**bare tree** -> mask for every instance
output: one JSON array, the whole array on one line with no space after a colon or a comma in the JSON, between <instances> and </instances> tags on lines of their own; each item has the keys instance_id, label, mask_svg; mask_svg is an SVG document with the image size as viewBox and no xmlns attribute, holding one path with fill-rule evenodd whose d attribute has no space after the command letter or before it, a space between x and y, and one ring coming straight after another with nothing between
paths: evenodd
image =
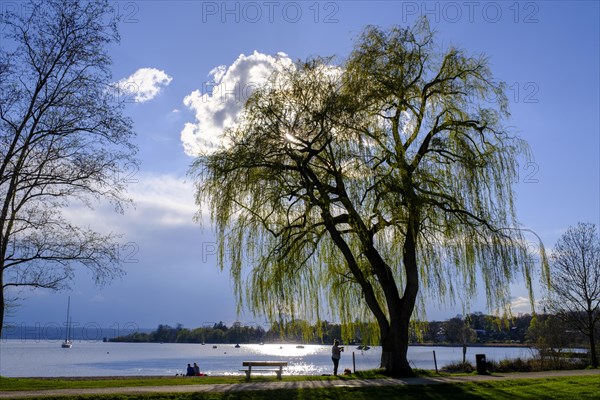
<instances>
[{"instance_id":1,"label":"bare tree","mask_svg":"<svg viewBox=\"0 0 600 400\"><path fill-rule=\"evenodd\" d=\"M595 224L589 223L578 223L577 227L570 227L559 239L554 248L550 259L551 277L551 285L546 301L548 311L555 314L583 334L589 339L592 367L598 367L598 357L596 347L598 332L597 326L600 325L600 241Z\"/></svg>"},{"instance_id":2,"label":"bare tree","mask_svg":"<svg viewBox=\"0 0 600 400\"><path fill-rule=\"evenodd\" d=\"M110 58L107 52L108 45L119 40L116 16L107 1L52 0L31 2L16 10L6 10L0 17L0 28L3 33L0 57L0 285L0 333L10 288L29 287L58 290L67 286L77 265L87 267L99 284L122 275L116 242L117 234L102 234L69 222L64 216L63 210L74 203L89 205L100 199L107 199L121 212L126 201L124 182L119 179L119 171L136 164L136 149L131 141L134 135L131 121L123 115L123 105L111 89Z\"/></svg>"}]
</instances>

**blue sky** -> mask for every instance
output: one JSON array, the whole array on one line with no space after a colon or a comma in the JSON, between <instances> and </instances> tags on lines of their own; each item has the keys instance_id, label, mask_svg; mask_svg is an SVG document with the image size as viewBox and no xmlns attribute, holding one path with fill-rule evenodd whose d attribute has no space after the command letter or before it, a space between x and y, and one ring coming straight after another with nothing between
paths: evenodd
<instances>
[{"instance_id":1,"label":"blue sky","mask_svg":"<svg viewBox=\"0 0 600 400\"><path fill-rule=\"evenodd\" d=\"M126 260L127 276L104 288L95 287L84 270L77 275L70 292L24 292L25 301L6 322L29 325L63 322L68 294L71 298L73 320L81 326L94 323L104 327L154 327L160 323L193 327L219 322L265 323L247 313L237 316L229 273L216 268L215 241L209 218L196 224L192 182L186 174L193 159L188 153L199 146L198 136L214 134L241 105L247 85L237 89L231 82L248 72L247 84L275 59L288 57L293 60L332 55L343 61L350 51L355 37L367 23L384 27L412 24L415 18L425 13L438 33L437 42L443 46L458 46L473 54L484 53L489 57L494 75L507 83L513 130L530 143L534 159L522 167L520 183L515 187L518 215L523 227L534 231L550 249L567 227L580 221L600 223L600 128L599 3L594 1L569 2L551 1L528 2L288 1L279 2L119 1L113 3L123 18L120 45L110 48L114 61L113 75L128 100L127 113L135 122L141 167L127 172L130 194L137 204L123 215L114 214L101 204L93 210L70 210L71 218L103 231L114 230L125 234L120 247ZM463 312L460 304L442 307L432 303L428 308L428 319L444 319ZM512 290L516 312L528 312L524 284L516 282ZM202 96L217 78L223 96ZM483 298L475 299L470 310L488 312Z\"/></svg>"}]
</instances>

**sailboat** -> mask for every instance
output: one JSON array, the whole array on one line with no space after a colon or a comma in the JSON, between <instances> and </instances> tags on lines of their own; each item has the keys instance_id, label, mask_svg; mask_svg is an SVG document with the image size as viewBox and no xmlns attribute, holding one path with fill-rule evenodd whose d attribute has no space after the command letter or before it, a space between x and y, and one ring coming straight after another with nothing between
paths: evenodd
<instances>
[{"instance_id":1,"label":"sailboat","mask_svg":"<svg viewBox=\"0 0 600 400\"><path fill-rule=\"evenodd\" d=\"M68 299L67 316L66 337L64 341L61 345L62 348L71 348L72 346L72 341L70 338L70 331L71 331L70 327L71 323L70 318L70 295Z\"/></svg>"}]
</instances>

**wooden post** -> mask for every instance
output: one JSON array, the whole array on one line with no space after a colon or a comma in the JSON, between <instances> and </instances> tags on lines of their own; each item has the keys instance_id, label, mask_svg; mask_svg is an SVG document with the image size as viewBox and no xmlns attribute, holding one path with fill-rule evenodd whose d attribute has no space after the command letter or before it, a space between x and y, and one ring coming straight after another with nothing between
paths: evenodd
<instances>
[{"instance_id":1,"label":"wooden post","mask_svg":"<svg viewBox=\"0 0 600 400\"><path fill-rule=\"evenodd\" d=\"M355 354L356 353L352 352L353 369L353 373L357 372L356 371L355 362Z\"/></svg>"},{"instance_id":2,"label":"wooden post","mask_svg":"<svg viewBox=\"0 0 600 400\"><path fill-rule=\"evenodd\" d=\"M437 364L436 353L434 349L433 352L434 363L436 374L438 373L438 369Z\"/></svg>"}]
</instances>

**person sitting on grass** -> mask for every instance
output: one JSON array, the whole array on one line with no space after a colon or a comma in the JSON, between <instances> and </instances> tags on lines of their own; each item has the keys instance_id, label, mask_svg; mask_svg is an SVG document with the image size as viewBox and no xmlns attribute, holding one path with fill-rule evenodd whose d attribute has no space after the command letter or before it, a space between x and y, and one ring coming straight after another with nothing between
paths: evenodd
<instances>
[{"instance_id":1,"label":"person sitting on grass","mask_svg":"<svg viewBox=\"0 0 600 400\"><path fill-rule=\"evenodd\" d=\"M194 367L193 368L189 362L187 365L187 371L186 376L195 376L195 372Z\"/></svg>"}]
</instances>

